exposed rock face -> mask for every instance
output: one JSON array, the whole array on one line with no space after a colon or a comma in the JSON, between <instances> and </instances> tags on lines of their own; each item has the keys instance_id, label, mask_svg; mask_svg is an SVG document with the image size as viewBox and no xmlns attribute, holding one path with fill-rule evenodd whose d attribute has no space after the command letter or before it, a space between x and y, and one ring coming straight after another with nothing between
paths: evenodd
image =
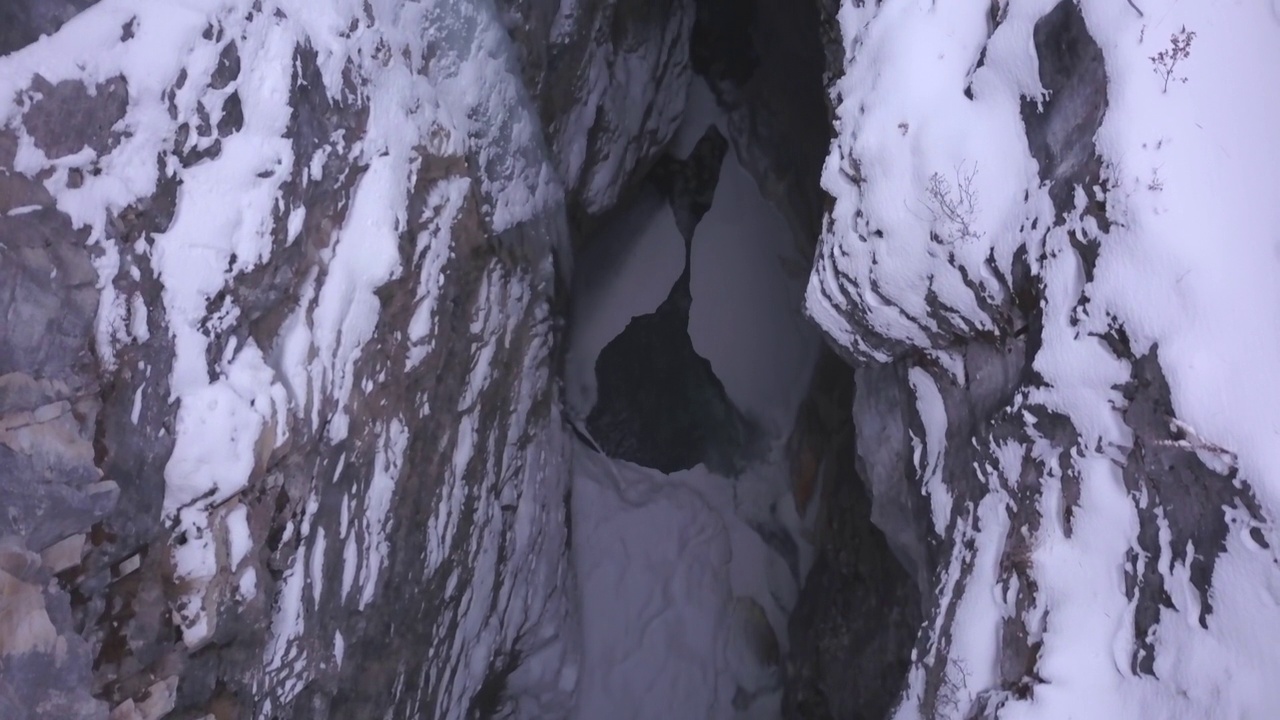
<instances>
[{"instance_id":1,"label":"exposed rock face","mask_svg":"<svg viewBox=\"0 0 1280 720\"><path fill-rule=\"evenodd\" d=\"M1137 227L1157 217L1122 164L1138 143L1101 142L1122 91L1152 77L1147 55L1122 52L1115 9L1095 0L930 4L760 0L233 0L132 6L90 0L10 0L0 15L0 718L564 717L577 675L558 330L574 240L648 176L691 203L673 209L687 240L711 192L676 192L688 167L660 159L680 121L693 68L706 77L728 117L728 140L804 246L818 235L806 306L832 346L789 442L797 510L820 500L814 562L783 648L763 633L748 643L761 664L784 667L788 717L992 718L1053 708L1096 687L1079 681L1080 656L1110 659L1105 681L1135 691L1098 712L1118 717L1156 692L1178 697L1186 717L1217 713L1233 686L1203 683L1177 656L1224 640L1263 653L1222 617L1221 568L1267 576L1262 608L1274 610L1277 541L1262 455L1202 436L1184 416L1189 357L1113 286L1157 260ZM664 304L606 351L593 430L620 455L672 470L700 461L731 473L754 431L689 341L687 271ZM685 417L645 436L665 447L634 449L630 429L610 423L665 393L712 415L729 437L706 437ZM926 63L907 39L956 43ZM644 372L655 392L635 398L632 380ZM760 604L737 612L759 626ZM640 411L654 425L670 406Z\"/></svg>"},{"instance_id":2,"label":"exposed rock face","mask_svg":"<svg viewBox=\"0 0 1280 720\"><path fill-rule=\"evenodd\" d=\"M97 0L13 0L0 9L0 55L8 54L33 42L42 35L54 33L66 22L86 8L96 3Z\"/></svg>"},{"instance_id":3,"label":"exposed rock face","mask_svg":"<svg viewBox=\"0 0 1280 720\"><path fill-rule=\"evenodd\" d=\"M821 488L816 554L790 622L790 657L787 663L783 718L883 718L898 698L910 660L910 652L920 621L920 592L891 551L883 531L873 522L871 502L855 462L855 433L847 412L851 404L852 372L830 355L815 377L813 394L801 416L816 426L808 435L824 441L814 448L820 475L816 482ZM845 413L818 407L819 403L840 404ZM857 435L869 434L859 427Z\"/></svg>"},{"instance_id":4,"label":"exposed rock face","mask_svg":"<svg viewBox=\"0 0 1280 720\"><path fill-rule=\"evenodd\" d=\"M574 645L557 643L549 680L517 665L566 633L572 582L566 559L565 447L553 374L555 251L569 248L568 215L605 210L670 138L683 105L691 6L684 2L505 3L499 12L484 3L333 2L320 6L229 1L200 12L106 6L37 43L88 2L8 4L0 15L0 351L0 639L0 714L7 718L448 717L561 713L572 687Z\"/></svg>"}]
</instances>

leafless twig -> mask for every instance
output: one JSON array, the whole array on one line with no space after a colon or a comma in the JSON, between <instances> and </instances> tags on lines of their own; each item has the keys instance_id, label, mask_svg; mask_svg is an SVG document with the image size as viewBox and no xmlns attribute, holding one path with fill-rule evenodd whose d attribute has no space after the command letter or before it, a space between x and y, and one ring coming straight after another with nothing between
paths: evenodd
<instances>
[{"instance_id":1,"label":"leafless twig","mask_svg":"<svg viewBox=\"0 0 1280 720\"><path fill-rule=\"evenodd\" d=\"M936 221L942 222L949 226L948 237L953 241L978 240L983 235L974 228L978 207L978 199L974 185L977 169L976 162L967 172L962 164L955 169L955 186L939 172L931 174L926 192L928 196L928 206Z\"/></svg>"},{"instance_id":2,"label":"leafless twig","mask_svg":"<svg viewBox=\"0 0 1280 720\"><path fill-rule=\"evenodd\" d=\"M1179 31L1172 34L1170 38L1171 47L1161 51L1150 58L1153 65L1153 70L1163 81L1163 92L1167 92L1170 80L1185 83L1189 80L1184 76L1179 76L1175 74L1177 63L1189 57L1190 46L1196 35L1195 31L1189 31L1183 26Z\"/></svg>"}]
</instances>

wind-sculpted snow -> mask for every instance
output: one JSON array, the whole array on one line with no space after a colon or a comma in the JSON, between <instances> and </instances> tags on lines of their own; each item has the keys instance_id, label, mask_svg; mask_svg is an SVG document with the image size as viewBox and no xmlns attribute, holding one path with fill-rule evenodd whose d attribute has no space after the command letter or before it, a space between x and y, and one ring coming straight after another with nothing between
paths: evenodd
<instances>
[{"instance_id":1,"label":"wind-sculpted snow","mask_svg":"<svg viewBox=\"0 0 1280 720\"><path fill-rule=\"evenodd\" d=\"M1262 5L1212 9L1175 3L1009 2L842 4L838 17L846 63L832 89L837 131L822 178L834 199L810 279L807 310L849 359L866 364L857 375L858 463L890 545L909 569L924 564L926 617L895 717L1267 717L1280 702L1272 678L1279 667L1276 531L1280 417L1265 388L1274 387L1276 358L1273 229L1280 220L1269 197L1280 184L1280 144L1265 126L1279 98L1276 85L1243 80L1278 61L1280 26ZM1185 31L1197 33L1172 82L1163 83L1158 55Z\"/></svg>"},{"instance_id":2,"label":"wind-sculpted snow","mask_svg":"<svg viewBox=\"0 0 1280 720\"><path fill-rule=\"evenodd\" d=\"M555 251L567 247L566 185L594 211L612 202L630 174L673 133L684 91L680 62L689 12L682 4L655 37L638 28L629 52L657 60L635 66L661 87L611 116L612 129L589 141L598 169L561 179L563 154L546 146L546 122L576 130L601 99L572 63L532 75L494 4L483 0L129 3L103 0L49 35L0 58L0 277L30 283L34 294L6 295L0 307L13 357L0 368L0 441L17 454L0 459L0 489L50 519L42 528L4 527L24 563L5 599L62 572L60 587L31 611L54 622L24 659L0 662L7 683L47 661L49 682L23 698L0 697L0 714L53 701L71 717L103 717L110 706L154 718L172 710L252 717L452 717L520 708L534 715L561 712L573 688L576 644L562 642L570 588L564 517L568 459L551 371L556 339L551 318ZM57 493L27 493L39 463L56 470ZM561 38L583 57L599 57L593 35ZM546 652L559 660L516 672L517 659Z\"/></svg>"}]
</instances>

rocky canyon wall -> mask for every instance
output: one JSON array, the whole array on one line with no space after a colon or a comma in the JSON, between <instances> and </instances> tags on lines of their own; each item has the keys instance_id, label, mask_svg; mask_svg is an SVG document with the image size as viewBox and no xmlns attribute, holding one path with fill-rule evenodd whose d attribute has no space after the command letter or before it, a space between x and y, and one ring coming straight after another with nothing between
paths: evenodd
<instances>
[{"instance_id":1,"label":"rocky canyon wall","mask_svg":"<svg viewBox=\"0 0 1280 720\"><path fill-rule=\"evenodd\" d=\"M2 503L0 714L7 718L464 717L510 712L513 694L542 713L560 713L573 687L574 645L559 642L550 679L512 670L572 629L572 578L566 555L566 450L557 391L557 277L567 273L570 218L606 209L674 131L683 103L692 10L685 2L231 2L190 3L22 2L6 5L0 48L0 496Z\"/></svg>"}]
</instances>

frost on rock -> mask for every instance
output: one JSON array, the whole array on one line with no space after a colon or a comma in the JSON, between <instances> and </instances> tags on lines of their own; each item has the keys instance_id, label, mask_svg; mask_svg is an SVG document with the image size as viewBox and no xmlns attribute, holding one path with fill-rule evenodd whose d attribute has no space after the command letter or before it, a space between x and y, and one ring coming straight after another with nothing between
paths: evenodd
<instances>
[{"instance_id":1,"label":"frost on rock","mask_svg":"<svg viewBox=\"0 0 1280 720\"><path fill-rule=\"evenodd\" d=\"M1277 410L1258 389L1274 386L1276 340L1258 333L1276 323L1267 235L1280 219L1265 195L1279 185L1280 144L1263 119L1280 98L1274 83L1239 93L1225 89L1278 57L1280 25L1261 5L1214 10L1168 2L1145 4L1012 0L1006 3L841 3L838 18L844 61L831 87L837 132L822 177L834 199L809 281L807 309L846 357L860 364L854 405L859 471L873 494L873 515L906 567L921 567L927 588L924 621L895 718L1267 716L1280 701L1275 685L1261 679L1280 669L1272 588L1276 585ZM1195 47L1177 68L1189 81L1163 87L1150 59L1182 26L1197 33Z\"/></svg>"}]
</instances>

